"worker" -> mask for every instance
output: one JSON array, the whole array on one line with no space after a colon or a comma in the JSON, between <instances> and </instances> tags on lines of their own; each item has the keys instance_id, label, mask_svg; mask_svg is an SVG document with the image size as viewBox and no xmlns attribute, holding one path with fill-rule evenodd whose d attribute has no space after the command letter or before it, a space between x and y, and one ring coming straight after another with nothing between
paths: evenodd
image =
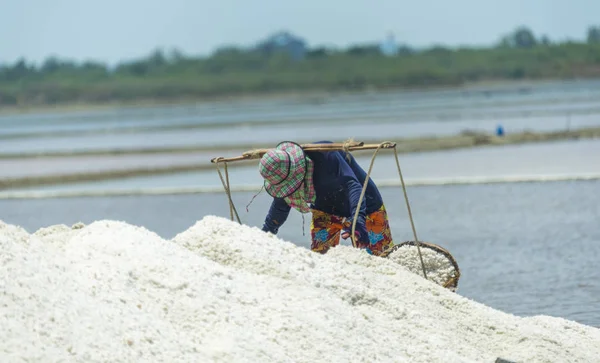
<instances>
[{"instance_id":1,"label":"worker","mask_svg":"<svg viewBox=\"0 0 600 363\"><path fill-rule=\"evenodd\" d=\"M312 213L311 230L311 250L323 254L340 243L340 236L345 239L350 237L353 219L359 207L355 230L355 247L366 250L369 254L383 257L394 247L386 210L381 195L374 181L370 177L360 208L359 201L367 174L358 164L352 154L340 150L326 151L305 151L295 142L286 141L280 143L262 156L259 165L259 171L264 180L264 188L273 199L263 225L262 230L276 235L287 219L292 207L303 214ZM321 141L316 144L327 144L331 141Z\"/></svg>"}]
</instances>

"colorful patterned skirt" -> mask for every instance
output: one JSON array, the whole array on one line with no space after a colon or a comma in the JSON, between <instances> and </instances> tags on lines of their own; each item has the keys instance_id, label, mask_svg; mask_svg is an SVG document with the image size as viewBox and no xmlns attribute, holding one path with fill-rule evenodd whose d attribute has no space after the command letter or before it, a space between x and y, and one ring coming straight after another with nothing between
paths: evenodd
<instances>
[{"instance_id":1,"label":"colorful patterned skirt","mask_svg":"<svg viewBox=\"0 0 600 363\"><path fill-rule=\"evenodd\" d=\"M343 228L352 229L351 223L344 218L316 210L312 210L311 235L312 241L310 250L321 253L326 253L329 249L338 245L340 241L341 232ZM366 216L366 229L368 233L370 244L366 249L368 253L378 256L382 255L394 246L386 210L383 204L380 209Z\"/></svg>"}]
</instances>

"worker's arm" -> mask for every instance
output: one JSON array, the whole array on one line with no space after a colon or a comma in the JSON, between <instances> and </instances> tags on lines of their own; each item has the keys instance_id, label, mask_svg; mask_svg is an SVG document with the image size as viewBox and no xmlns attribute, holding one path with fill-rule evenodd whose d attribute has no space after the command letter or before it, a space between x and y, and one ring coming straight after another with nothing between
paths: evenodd
<instances>
[{"instance_id":1,"label":"worker's arm","mask_svg":"<svg viewBox=\"0 0 600 363\"><path fill-rule=\"evenodd\" d=\"M270 208L266 217L263 225L262 230L276 235L279 229L284 223L288 218L291 207L286 203L284 199L280 198L273 198Z\"/></svg>"}]
</instances>

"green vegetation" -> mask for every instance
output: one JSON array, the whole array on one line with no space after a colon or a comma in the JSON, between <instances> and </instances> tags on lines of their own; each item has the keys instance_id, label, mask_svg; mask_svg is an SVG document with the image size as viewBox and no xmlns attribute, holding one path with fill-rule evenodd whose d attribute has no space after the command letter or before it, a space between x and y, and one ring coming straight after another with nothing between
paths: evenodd
<instances>
[{"instance_id":1,"label":"green vegetation","mask_svg":"<svg viewBox=\"0 0 600 363\"><path fill-rule=\"evenodd\" d=\"M341 50L318 48L309 50L301 60L293 59L284 52L268 51L260 47L246 49L230 47L217 50L209 57L201 58L187 57L176 50L169 54L159 50L145 58L120 64L113 69L96 62L77 63L50 57L39 67L22 60L10 65L0 66L0 106L14 106L23 107L80 103L99 104L111 102L172 101L228 96L313 91L351 91L373 88L377 89L460 85L467 82L506 80L566 79L576 77L600 77L600 27L589 27L586 42L552 42L546 37L536 38L528 28L521 28L502 38L498 45L486 48L459 48L455 49L440 47L418 50L403 45L395 56L383 56L377 46L368 44Z\"/></svg>"}]
</instances>

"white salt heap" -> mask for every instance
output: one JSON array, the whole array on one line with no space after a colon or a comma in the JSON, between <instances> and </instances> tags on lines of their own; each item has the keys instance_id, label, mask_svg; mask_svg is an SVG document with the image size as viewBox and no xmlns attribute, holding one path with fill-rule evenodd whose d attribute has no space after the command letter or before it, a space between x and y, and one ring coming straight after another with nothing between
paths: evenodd
<instances>
[{"instance_id":1,"label":"white salt heap","mask_svg":"<svg viewBox=\"0 0 600 363\"><path fill-rule=\"evenodd\" d=\"M31 235L20 228L0 223L1 270L0 279L0 361L71 362L326 362L392 361L431 362L494 362L498 356L511 361L536 362L594 362L600 357L600 330L562 319L541 316L521 319L467 299L402 268L392 261L372 256L343 245L321 255L268 235L259 230L214 217L207 217L170 242L149 231L120 222L102 221L79 227L53 226Z\"/></svg>"}]
</instances>

